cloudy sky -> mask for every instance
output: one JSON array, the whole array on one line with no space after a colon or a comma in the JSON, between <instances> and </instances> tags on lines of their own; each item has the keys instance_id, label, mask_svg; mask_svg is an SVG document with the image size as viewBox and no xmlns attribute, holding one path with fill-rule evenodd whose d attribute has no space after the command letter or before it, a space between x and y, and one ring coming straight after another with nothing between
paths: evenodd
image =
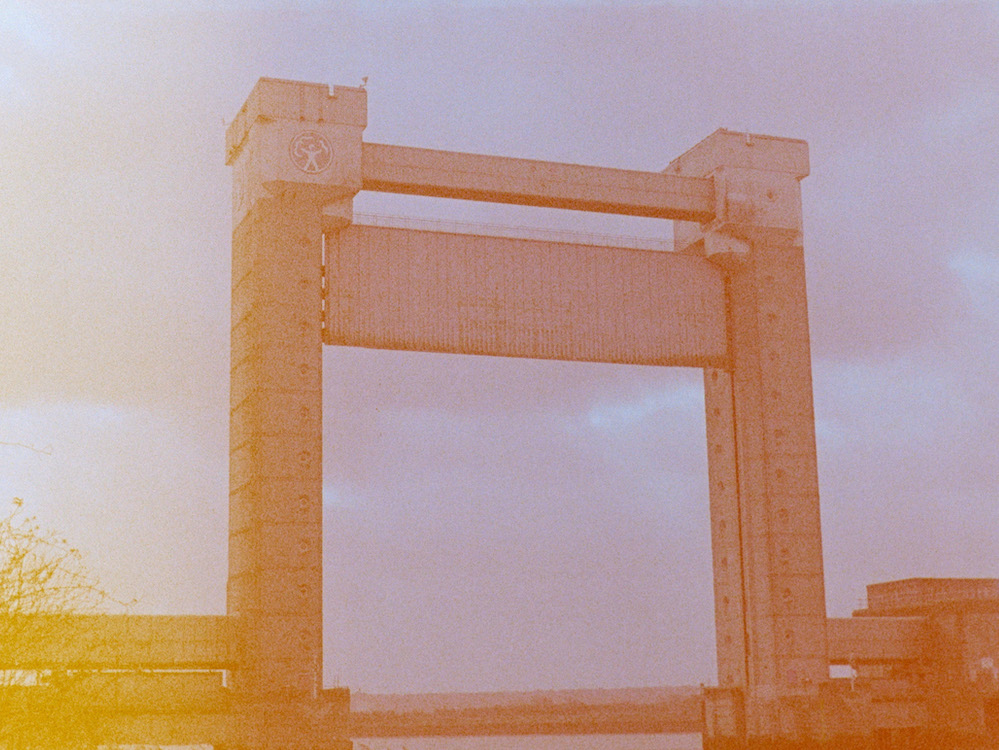
<instances>
[{"instance_id":1,"label":"cloudy sky","mask_svg":"<svg viewBox=\"0 0 999 750\"><path fill-rule=\"evenodd\" d=\"M139 612L222 613L226 572L230 175L223 163L223 131L261 75L354 86L368 76L370 141L656 171L718 127L807 139L813 168L803 188L828 607L831 615L848 615L870 582L916 576L999 576L999 7L992 3L596 2L93 2L4 0L0 13L0 502L22 496L29 510L81 548L95 571ZM369 692L637 686L715 681L702 390L698 371L328 349L324 350L326 680ZM669 223L361 194L354 206L366 212L670 238Z\"/></svg>"}]
</instances>

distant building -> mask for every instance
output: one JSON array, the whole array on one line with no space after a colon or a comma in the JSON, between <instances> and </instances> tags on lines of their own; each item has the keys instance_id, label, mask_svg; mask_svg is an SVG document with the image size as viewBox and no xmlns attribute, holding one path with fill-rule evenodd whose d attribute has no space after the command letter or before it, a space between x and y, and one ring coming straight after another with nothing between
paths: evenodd
<instances>
[{"instance_id":1,"label":"distant building","mask_svg":"<svg viewBox=\"0 0 999 750\"><path fill-rule=\"evenodd\" d=\"M853 617L829 620L830 663L852 667L851 677L831 681L826 701L834 724L854 715L869 726L885 747L988 747L999 744L999 579L914 578L867 585L867 607L853 612ZM912 744L934 741L934 737L945 744Z\"/></svg>"}]
</instances>

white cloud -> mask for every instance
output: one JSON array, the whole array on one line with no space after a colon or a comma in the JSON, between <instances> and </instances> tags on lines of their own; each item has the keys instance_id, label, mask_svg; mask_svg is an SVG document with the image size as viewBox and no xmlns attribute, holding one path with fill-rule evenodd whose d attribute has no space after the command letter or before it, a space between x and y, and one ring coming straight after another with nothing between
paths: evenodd
<instances>
[{"instance_id":1,"label":"white cloud","mask_svg":"<svg viewBox=\"0 0 999 750\"><path fill-rule=\"evenodd\" d=\"M624 401L598 403L591 407L586 418L593 428L619 431L631 428L637 423L664 412L675 412L686 415L703 412L703 388L695 385L689 385L647 393L640 398Z\"/></svg>"},{"instance_id":2,"label":"white cloud","mask_svg":"<svg viewBox=\"0 0 999 750\"><path fill-rule=\"evenodd\" d=\"M996 301L999 297L999 241L991 252L974 249L970 249L957 253L950 258L948 267L958 275L975 307L981 312L993 316L995 309Z\"/></svg>"}]
</instances>

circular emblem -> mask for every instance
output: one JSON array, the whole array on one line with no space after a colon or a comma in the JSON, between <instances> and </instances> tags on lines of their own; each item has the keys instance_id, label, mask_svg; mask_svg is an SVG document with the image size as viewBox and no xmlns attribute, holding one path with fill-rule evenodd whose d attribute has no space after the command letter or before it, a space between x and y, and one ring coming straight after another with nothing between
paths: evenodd
<instances>
[{"instance_id":1,"label":"circular emblem","mask_svg":"<svg viewBox=\"0 0 999 750\"><path fill-rule=\"evenodd\" d=\"M333 150L330 141L323 135L314 131L306 131L295 136L292 140L289 148L291 160L300 170L308 174L316 174L325 170L331 165L333 157Z\"/></svg>"}]
</instances>

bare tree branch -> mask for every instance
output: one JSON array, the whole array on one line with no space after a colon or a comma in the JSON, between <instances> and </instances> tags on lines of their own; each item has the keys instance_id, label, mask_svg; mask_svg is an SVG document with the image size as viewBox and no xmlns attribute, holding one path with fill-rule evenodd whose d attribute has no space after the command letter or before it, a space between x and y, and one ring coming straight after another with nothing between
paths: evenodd
<instances>
[{"instance_id":1,"label":"bare tree branch","mask_svg":"<svg viewBox=\"0 0 999 750\"><path fill-rule=\"evenodd\" d=\"M115 601L85 568L80 552L61 537L42 528L35 518L25 515L22 500L15 498L7 514L0 518L0 750L81 749L98 745L102 719L100 686L108 682L86 665L60 664L49 669L26 663L27 653L58 653L72 629L64 627L72 616L99 612Z\"/></svg>"}]
</instances>

